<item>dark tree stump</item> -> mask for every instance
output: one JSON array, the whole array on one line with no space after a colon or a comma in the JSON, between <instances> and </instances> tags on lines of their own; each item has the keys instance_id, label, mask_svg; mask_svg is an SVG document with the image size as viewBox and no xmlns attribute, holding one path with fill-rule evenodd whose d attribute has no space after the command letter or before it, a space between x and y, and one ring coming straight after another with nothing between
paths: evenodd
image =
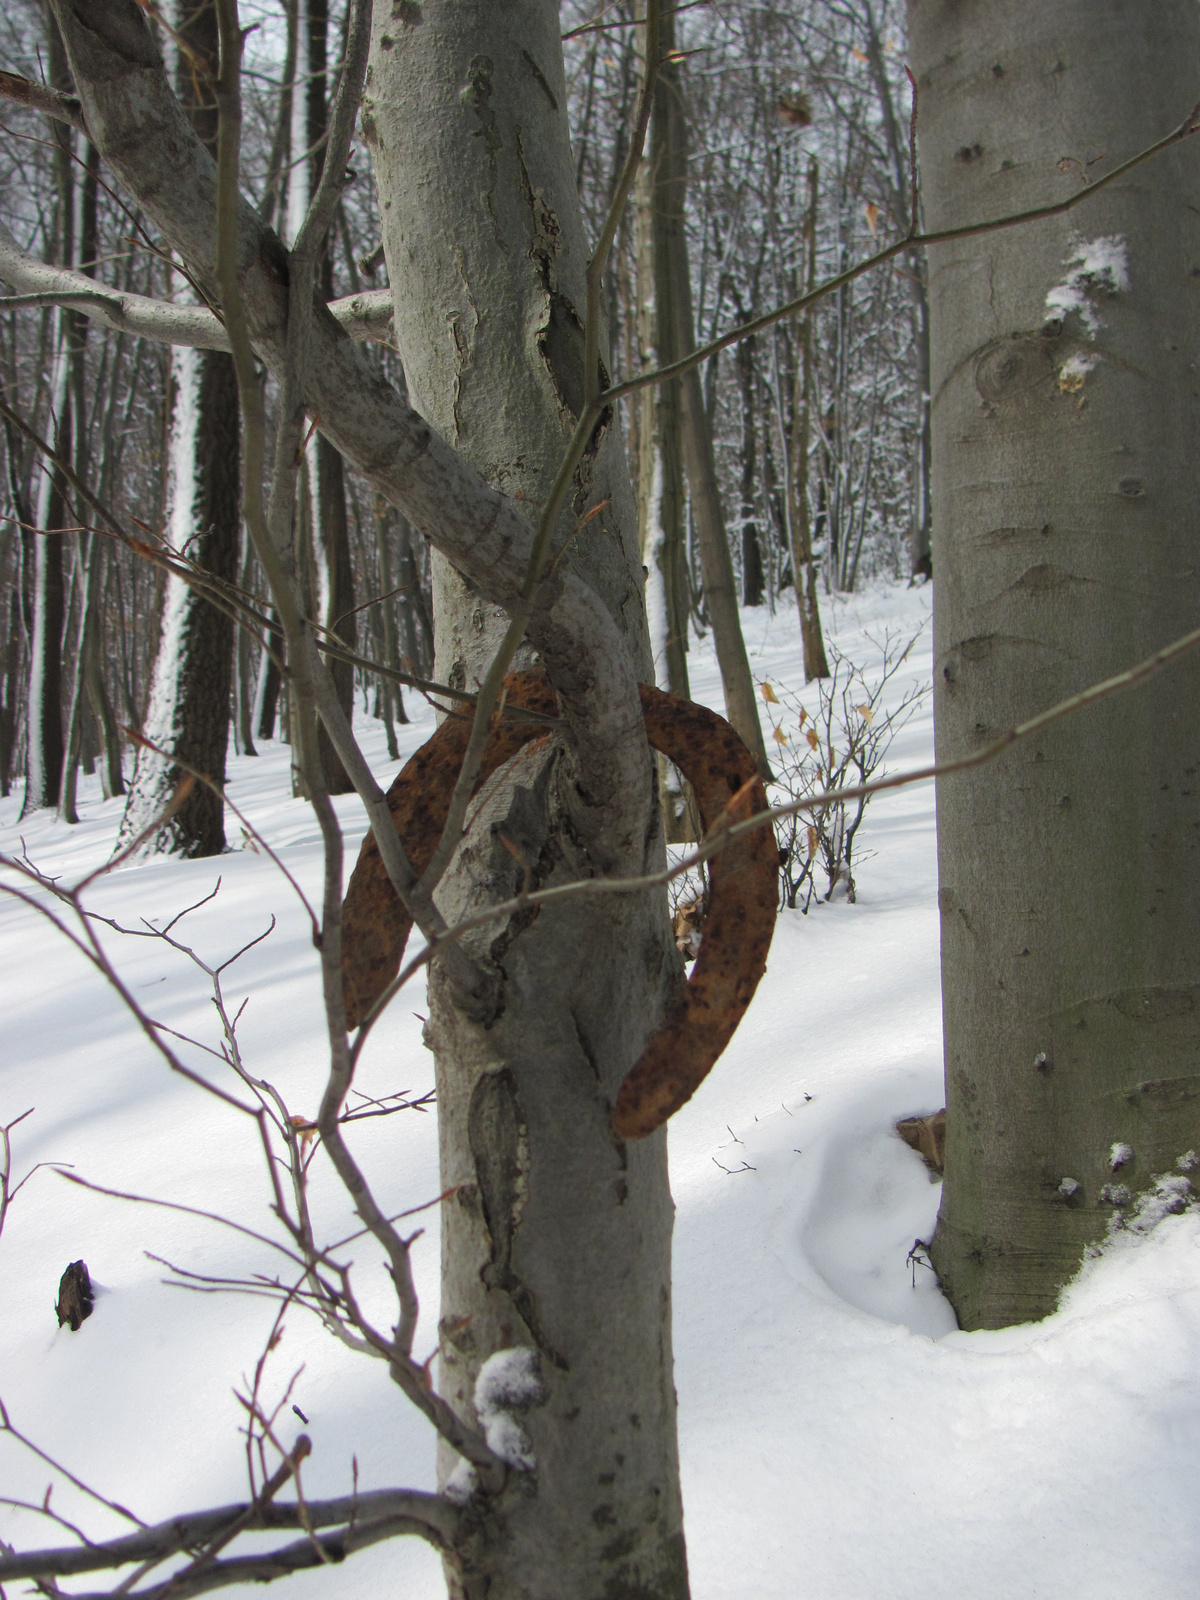
<instances>
[{"instance_id":1,"label":"dark tree stump","mask_svg":"<svg viewBox=\"0 0 1200 1600\"><path fill-rule=\"evenodd\" d=\"M69 1264L60 1280L58 1301L55 1308L60 1328L65 1323L69 1323L72 1331L78 1331L81 1325L92 1313L94 1305L94 1295L85 1261L79 1260Z\"/></svg>"}]
</instances>

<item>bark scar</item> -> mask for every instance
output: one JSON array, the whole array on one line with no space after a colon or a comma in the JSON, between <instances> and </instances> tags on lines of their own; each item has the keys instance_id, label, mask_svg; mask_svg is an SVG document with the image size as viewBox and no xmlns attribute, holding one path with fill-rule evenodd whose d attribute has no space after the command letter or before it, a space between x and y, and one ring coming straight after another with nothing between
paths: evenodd
<instances>
[{"instance_id":1,"label":"bark scar","mask_svg":"<svg viewBox=\"0 0 1200 1600\"><path fill-rule=\"evenodd\" d=\"M778 857L773 828L766 825L729 843L710 863L711 890L705 937L680 1004L646 1046L620 1086L612 1119L613 1132L621 1139L643 1138L656 1130L693 1095L731 1039L764 973L777 910ZM728 723L712 711L644 684L639 689L649 743L672 761L692 785L706 831L767 810L766 796L752 755ZM389 882L372 835L366 836L343 906L343 984L348 1027L356 1027L398 972L412 923ZM387 793L389 808L416 872L423 871L439 839L470 732L470 719L451 716L406 764ZM480 785L530 739L547 737L535 723L495 721L481 766ZM513 674L507 681L508 703L554 714L555 694L542 671Z\"/></svg>"},{"instance_id":2,"label":"bark scar","mask_svg":"<svg viewBox=\"0 0 1200 1600\"><path fill-rule=\"evenodd\" d=\"M491 1242L491 1255L480 1275L488 1289L506 1293L543 1355L561 1370L567 1370L566 1360L550 1345L542 1330L534 1297L512 1266L513 1246L528 1193L528 1137L515 1078L508 1068L485 1072L474 1086L468 1114L468 1139L476 1171L481 1206Z\"/></svg>"},{"instance_id":3,"label":"bark scar","mask_svg":"<svg viewBox=\"0 0 1200 1600\"><path fill-rule=\"evenodd\" d=\"M498 179L497 153L503 146L496 115L491 103L494 75L494 63L488 55L480 54L473 57L469 67L466 82L460 93L460 102L473 111L480 125L473 137L482 138L488 161L488 182L484 196L498 246L506 253L508 248L494 209L494 193Z\"/></svg>"}]
</instances>

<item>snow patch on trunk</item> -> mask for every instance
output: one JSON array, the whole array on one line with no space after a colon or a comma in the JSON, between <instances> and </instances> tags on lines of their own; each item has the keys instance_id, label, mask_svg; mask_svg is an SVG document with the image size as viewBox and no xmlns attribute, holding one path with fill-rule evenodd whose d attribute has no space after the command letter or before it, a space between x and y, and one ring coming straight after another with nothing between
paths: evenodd
<instances>
[{"instance_id":1,"label":"snow patch on trunk","mask_svg":"<svg viewBox=\"0 0 1200 1600\"><path fill-rule=\"evenodd\" d=\"M511 1466L531 1472L537 1466L528 1436L518 1416L545 1401L546 1395L540 1372L540 1357L532 1347L515 1347L497 1351L484 1362L475 1383L474 1400L478 1418L488 1444L494 1453Z\"/></svg>"},{"instance_id":2,"label":"snow patch on trunk","mask_svg":"<svg viewBox=\"0 0 1200 1600\"><path fill-rule=\"evenodd\" d=\"M1090 336L1094 337L1101 325L1094 303L1102 297L1111 297L1130 290L1127 244L1122 235L1110 235L1090 241L1077 240L1065 262L1068 277L1048 291L1045 298L1045 309L1052 318L1064 319L1072 313L1078 314Z\"/></svg>"}]
</instances>

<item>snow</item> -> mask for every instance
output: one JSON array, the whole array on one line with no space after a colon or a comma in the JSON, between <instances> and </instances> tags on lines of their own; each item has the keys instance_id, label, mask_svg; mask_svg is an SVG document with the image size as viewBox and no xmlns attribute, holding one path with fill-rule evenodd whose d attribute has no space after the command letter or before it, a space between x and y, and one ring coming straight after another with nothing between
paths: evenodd
<instances>
[{"instance_id":1,"label":"snow","mask_svg":"<svg viewBox=\"0 0 1200 1600\"><path fill-rule=\"evenodd\" d=\"M1093 303L1102 295L1109 296L1128 291L1130 285L1126 242L1121 235L1101 237L1091 241L1076 239L1065 262L1067 278L1047 291L1044 305L1050 316L1061 319L1073 312L1079 315L1089 335L1094 337L1101 324ZM1062 372L1081 381L1093 363L1080 361L1070 372L1064 367Z\"/></svg>"},{"instance_id":2,"label":"snow","mask_svg":"<svg viewBox=\"0 0 1200 1600\"><path fill-rule=\"evenodd\" d=\"M675 1351L686 1524L694 1600L878 1600L1184 1600L1194 1594L1200 1532L1193 1482L1200 1453L1200 1213L1187 1205L1194 1151L1125 1214L1045 1322L986 1333L959 1333L918 1243L932 1236L940 1189L892 1125L943 1105L933 792L926 784L873 800L862 827L857 898L781 915L767 976L726 1056L669 1130L675 1221ZM241 1405L275 1313L266 1301L169 1289L158 1256L201 1274L275 1271L263 1245L188 1213L111 1198L42 1168L14 1200L0 1241L0 1391L15 1427L145 1520L245 1497ZM50 925L8 898L0 902L6 1008L0 1068L0 1124L36 1108L12 1134L16 1177L41 1160L72 1164L70 1176L228 1216L274 1237L255 1127L163 1067L110 990ZM98 880L88 903L128 925L169 918L222 883L218 895L175 929L209 963L227 957L277 919L276 930L223 975L231 1009L250 997L237 1031L248 1067L277 1085L292 1113L312 1115L323 1076L322 1031L308 918L264 854L239 846L216 862L155 858ZM296 1377L278 1429L289 1444L308 1417L307 1496L349 1492L355 1456L361 1487L434 1484L433 1436L376 1363L349 1353L296 1310L266 1368L264 1392L273 1402ZM231 794L313 899L320 890L318 829L303 802L291 799L287 747L267 743L260 759L230 756ZM134 998L170 1026L215 1045L220 1031L204 973L158 940L104 935ZM389 1212L426 1204L438 1193L435 1117L412 1110L355 1125L352 1145ZM109 857L121 810L87 779L75 829L40 811L18 824L18 799L0 801L1 844L74 881ZM437 1555L411 1538L374 1547L341 1566L290 1580L287 1593L333 1600L369 1592L438 1600L445 1592ZM929 612L930 590L880 587L846 600L821 600L830 639L870 671L883 632L911 634ZM373 1095L429 1089L433 1073L421 1040L424 989L417 983L384 1016L363 1059L359 1087ZM754 675L801 688L794 608L743 613ZM437 1345L437 1208L417 1216L418 1360ZM78 1333L57 1329L52 1309L62 1269L82 1257L96 1286L96 1311ZM0 1437L1 1492L39 1504L53 1473L12 1440ZM393 1308L381 1259L364 1241L353 1246L365 1309L385 1319ZM320 1229L350 1233L349 1211L318 1157L311 1194ZM58 1479L51 1505L98 1536L124 1527ZM889 765L917 766L931 755L931 711L925 704L899 735ZM0 1508L0 1538L28 1547L67 1538L46 1519ZM712 640L694 643L689 663L695 697L721 708ZM932 667L928 629L889 692L897 699ZM380 724L361 722L368 755L383 783L392 777ZM413 699L414 724L397 729L403 759L429 735L429 712ZM364 826L355 797L335 801L355 846ZM219 1062L182 1046L189 1065L219 1078Z\"/></svg>"},{"instance_id":3,"label":"snow","mask_svg":"<svg viewBox=\"0 0 1200 1600\"><path fill-rule=\"evenodd\" d=\"M489 1446L505 1463L530 1472L536 1465L529 1439L516 1414L543 1402L545 1394L541 1379L538 1352L530 1346L498 1350L482 1363L474 1388L475 1409Z\"/></svg>"}]
</instances>

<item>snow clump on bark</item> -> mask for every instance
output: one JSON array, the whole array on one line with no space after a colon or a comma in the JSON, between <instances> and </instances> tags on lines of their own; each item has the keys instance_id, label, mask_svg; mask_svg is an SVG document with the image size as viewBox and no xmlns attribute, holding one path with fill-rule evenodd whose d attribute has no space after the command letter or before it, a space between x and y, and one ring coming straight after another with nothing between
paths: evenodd
<instances>
[{"instance_id":1,"label":"snow clump on bark","mask_svg":"<svg viewBox=\"0 0 1200 1600\"><path fill-rule=\"evenodd\" d=\"M1094 336L1101 324L1092 303L1102 295L1109 296L1128 291L1130 286L1127 245L1122 235L1112 235L1090 241L1078 240L1066 260L1067 276L1064 282L1053 287L1046 293L1045 306L1049 317L1062 320L1073 312L1078 313L1089 334Z\"/></svg>"},{"instance_id":2,"label":"snow clump on bark","mask_svg":"<svg viewBox=\"0 0 1200 1600\"><path fill-rule=\"evenodd\" d=\"M508 1464L526 1471L532 1471L536 1465L530 1440L517 1416L544 1402L546 1395L541 1377L538 1353L531 1346L498 1350L483 1363L475 1383L474 1398L476 1412L487 1442L492 1451Z\"/></svg>"}]
</instances>

